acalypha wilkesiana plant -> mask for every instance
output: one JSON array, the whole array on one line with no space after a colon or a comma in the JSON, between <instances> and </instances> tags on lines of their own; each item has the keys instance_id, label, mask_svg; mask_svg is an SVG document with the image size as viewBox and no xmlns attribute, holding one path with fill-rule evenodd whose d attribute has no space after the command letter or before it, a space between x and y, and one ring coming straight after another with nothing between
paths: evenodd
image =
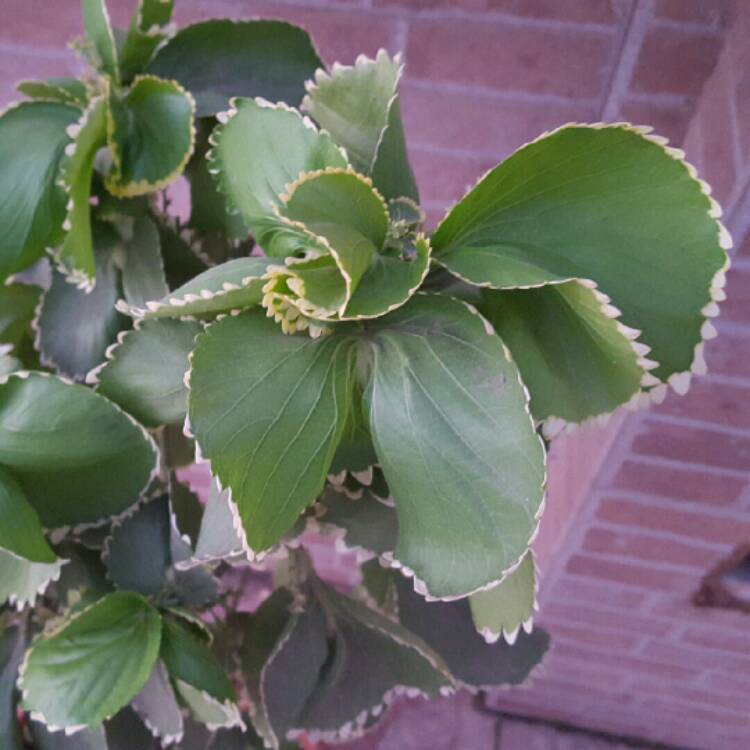
<instances>
[{"instance_id":1,"label":"acalypha wilkesiana plant","mask_svg":"<svg viewBox=\"0 0 750 750\"><path fill-rule=\"evenodd\" d=\"M55 748L282 747L302 736L335 741L358 735L377 723L395 693L435 695L523 682L544 655L549 637L533 625L537 570L530 550L544 507L546 440L559 432L687 389L692 374L703 370L702 341L713 336L731 243L708 187L667 141L629 124L566 125L536 138L484 175L428 234L405 144L398 89L403 64L385 52L326 69L305 30L283 22L213 20L174 30L171 0L140 0L128 29L112 29L103 0L82 0L85 36L73 46L91 65L86 76L19 83L24 99L0 116L0 563L0 745L5 748ZM304 541L319 532L334 532L338 544L357 551L362 585L346 595L319 578ZM214 481L205 503L200 502L177 471L197 460L208 464ZM191 192L190 218L177 218L166 187L183 174Z\"/></svg>"}]
</instances>

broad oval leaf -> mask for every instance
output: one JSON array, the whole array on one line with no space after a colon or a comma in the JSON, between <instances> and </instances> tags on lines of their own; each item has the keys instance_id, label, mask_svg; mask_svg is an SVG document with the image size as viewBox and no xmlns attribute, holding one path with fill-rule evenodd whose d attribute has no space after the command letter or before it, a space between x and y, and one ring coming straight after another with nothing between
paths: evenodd
<instances>
[{"instance_id":1,"label":"broad oval leaf","mask_svg":"<svg viewBox=\"0 0 750 750\"><path fill-rule=\"evenodd\" d=\"M0 118L0 162L4 166L0 172L0 225L4 226L0 241L0 278L4 278L34 262L61 237L66 202L64 193L57 183L58 168L66 146L70 140L66 130L79 119L80 111L79 107L53 102L40 101L23 103L9 109Z\"/></svg>"},{"instance_id":2,"label":"broad oval leaf","mask_svg":"<svg viewBox=\"0 0 750 750\"><path fill-rule=\"evenodd\" d=\"M647 367L653 366L642 354L648 348L634 342L639 332L621 325L618 311L591 282L571 281L522 290L483 290L480 309L509 348L530 393L530 408L536 420L561 420L574 423L596 416L609 414L620 405L626 403L640 391Z\"/></svg>"},{"instance_id":3,"label":"broad oval leaf","mask_svg":"<svg viewBox=\"0 0 750 750\"><path fill-rule=\"evenodd\" d=\"M28 561L47 564L56 562L57 557L45 539L42 527L36 512L26 499L21 488L13 477L4 469L0 467L0 532L0 548Z\"/></svg>"},{"instance_id":4,"label":"broad oval leaf","mask_svg":"<svg viewBox=\"0 0 750 750\"><path fill-rule=\"evenodd\" d=\"M372 324L368 337L372 371L364 396L369 412L369 423L376 451L392 494L398 515L399 541L394 554L398 564L408 569L421 593L438 598L462 597L497 581L522 555L536 531L542 506L545 473L544 448L535 432L518 372L501 343L483 319L461 302L446 297L419 295L398 311Z\"/></svg>"},{"instance_id":5,"label":"broad oval leaf","mask_svg":"<svg viewBox=\"0 0 750 750\"><path fill-rule=\"evenodd\" d=\"M28 652L19 682L23 695L23 704L34 716L52 728L95 726L111 716L130 701L145 685L158 656L161 638L161 619L157 611L140 595L122 591L107 595L65 622L58 630L40 637Z\"/></svg>"},{"instance_id":6,"label":"broad oval leaf","mask_svg":"<svg viewBox=\"0 0 750 750\"><path fill-rule=\"evenodd\" d=\"M156 462L156 448L152 440L139 425L108 400L83 386L68 383L41 373L15 373L0 384L0 462L14 475L45 527L94 522L119 513L135 502L149 481Z\"/></svg>"},{"instance_id":7,"label":"broad oval leaf","mask_svg":"<svg viewBox=\"0 0 750 750\"><path fill-rule=\"evenodd\" d=\"M194 346L195 338L204 328L197 322L164 319L143 321L133 330L124 335L117 346L110 350L107 361L102 368L89 374L87 382L98 382L98 392L115 402L146 426L152 427L183 422L187 408L187 389L184 383L184 375L188 368L188 356Z\"/></svg>"},{"instance_id":8,"label":"broad oval leaf","mask_svg":"<svg viewBox=\"0 0 750 750\"><path fill-rule=\"evenodd\" d=\"M226 318L214 324L198 337L190 373L189 421L204 456L212 460L212 470L232 492L250 546L256 553L269 549L293 524L299 514L321 491L348 413L353 373L353 351L351 338L333 335L314 340L306 336L286 336L260 311L249 311L238 316Z\"/></svg>"},{"instance_id":9,"label":"broad oval leaf","mask_svg":"<svg viewBox=\"0 0 750 750\"><path fill-rule=\"evenodd\" d=\"M259 96L272 101L282 101L297 105L305 93L304 84L323 65L307 33L303 29L284 22L264 20L252 21L210 20L184 28L159 51L147 70L157 75L179 81L196 99L198 117L211 116L226 108L229 98L234 96L251 97Z\"/></svg>"},{"instance_id":10,"label":"broad oval leaf","mask_svg":"<svg viewBox=\"0 0 750 750\"><path fill-rule=\"evenodd\" d=\"M664 149L664 140L647 135L647 131L624 125L568 126L564 127L525 146L485 176L447 215L432 238L436 259L455 274L472 283L500 289L531 286L575 278L592 279L621 311L623 323L639 330L659 366L653 374L664 381L692 369L707 315L723 295L724 271L731 239L717 220L721 210L677 149Z\"/></svg>"},{"instance_id":11,"label":"broad oval leaf","mask_svg":"<svg viewBox=\"0 0 750 750\"><path fill-rule=\"evenodd\" d=\"M166 186L182 173L193 151L195 134L193 120L195 105L191 95L175 82L152 76L139 76L133 82L125 96L121 99L114 94L110 97L108 143L113 155L113 165L106 182L109 191L118 197L129 197L153 192Z\"/></svg>"}]
</instances>

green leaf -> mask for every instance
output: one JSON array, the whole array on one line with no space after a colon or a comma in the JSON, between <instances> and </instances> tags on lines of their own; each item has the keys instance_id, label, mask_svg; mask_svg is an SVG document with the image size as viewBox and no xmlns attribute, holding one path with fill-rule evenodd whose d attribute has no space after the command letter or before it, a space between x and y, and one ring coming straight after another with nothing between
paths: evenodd
<instances>
[{"instance_id":1,"label":"green leaf","mask_svg":"<svg viewBox=\"0 0 750 750\"><path fill-rule=\"evenodd\" d=\"M244 99L234 98L231 110L220 118L221 123L212 134L213 149L207 154L210 171L217 175L219 190L228 197L230 210L237 210L254 233L257 241L269 254L282 255L290 254L285 245L280 249L273 245L272 241L280 223L273 210L281 205L280 196L288 184L293 183L301 174L331 167L346 168L346 159L328 135L317 131L309 120L304 120L299 112L281 104L272 105L261 99Z\"/></svg>"},{"instance_id":2,"label":"green leaf","mask_svg":"<svg viewBox=\"0 0 750 750\"><path fill-rule=\"evenodd\" d=\"M32 646L27 655L24 670L19 680L24 706L51 728L95 726L127 704L144 686L157 660L161 637L161 617L140 595L130 592L116 592L106 596L65 622L59 630L41 636Z\"/></svg>"},{"instance_id":3,"label":"green leaf","mask_svg":"<svg viewBox=\"0 0 750 750\"><path fill-rule=\"evenodd\" d=\"M181 174L192 153L194 145L194 134L193 118L195 105L191 95L175 82L161 79L154 76L137 76L123 98L113 95L110 99L108 130L108 144L112 152L113 166L107 177L107 189L117 197L130 197L153 192L166 186Z\"/></svg>"},{"instance_id":4,"label":"green leaf","mask_svg":"<svg viewBox=\"0 0 750 750\"><path fill-rule=\"evenodd\" d=\"M117 48L106 5L105 0L82 0L82 6L84 25L87 39L91 46L94 54L94 65L113 78L115 82L119 80L119 73Z\"/></svg>"},{"instance_id":5,"label":"green leaf","mask_svg":"<svg viewBox=\"0 0 750 750\"><path fill-rule=\"evenodd\" d=\"M57 172L64 150L70 139L66 131L81 116L79 107L53 102L24 102L9 109L0 118L0 162L4 166L0 172L0 226L4 227L0 240L0 279L5 277L30 265L61 237L66 202L64 193L57 183Z\"/></svg>"},{"instance_id":6,"label":"green leaf","mask_svg":"<svg viewBox=\"0 0 750 750\"><path fill-rule=\"evenodd\" d=\"M159 233L154 222L148 217L138 217L134 221L125 241L125 261L122 271L123 294L127 303L132 306L144 306L148 301L162 298L168 291L161 251Z\"/></svg>"},{"instance_id":7,"label":"green leaf","mask_svg":"<svg viewBox=\"0 0 750 750\"><path fill-rule=\"evenodd\" d=\"M120 67L122 79L126 82L130 81L136 74L141 73L152 57L158 47L170 34L170 24L173 8L173 0L139 0L138 4L134 13L120 53Z\"/></svg>"},{"instance_id":8,"label":"green leaf","mask_svg":"<svg viewBox=\"0 0 750 750\"><path fill-rule=\"evenodd\" d=\"M30 98L39 100L52 101L80 106L85 106L88 98L86 87L84 83L74 78L52 78L44 80L25 80L16 84L16 89L21 93Z\"/></svg>"},{"instance_id":9,"label":"green leaf","mask_svg":"<svg viewBox=\"0 0 750 750\"><path fill-rule=\"evenodd\" d=\"M43 295L34 324L36 331L35 343L43 364L70 378L82 381L91 369L104 362L107 349L116 339L118 334L129 326L130 321L115 309L115 304L120 296L120 273L116 265L116 246L111 229L103 225L97 225L96 285L89 293L71 285L61 273L53 270L51 286Z\"/></svg>"},{"instance_id":10,"label":"green leaf","mask_svg":"<svg viewBox=\"0 0 750 750\"><path fill-rule=\"evenodd\" d=\"M170 289L174 289L186 283L194 277L205 271L207 267L205 260L198 258L190 244L178 232L176 228L161 221L158 226L162 256L164 264L167 281Z\"/></svg>"},{"instance_id":11,"label":"green leaf","mask_svg":"<svg viewBox=\"0 0 750 750\"><path fill-rule=\"evenodd\" d=\"M245 555L244 537L241 529L236 528L236 523L240 522L231 498L231 493L227 490L222 491L215 479L210 486L193 558L190 564L237 558Z\"/></svg>"},{"instance_id":12,"label":"green leaf","mask_svg":"<svg viewBox=\"0 0 750 750\"><path fill-rule=\"evenodd\" d=\"M619 311L609 304L609 298L597 290L591 282L571 281L529 289L501 291L483 290L480 309L509 348L531 397L530 408L536 420L563 420L576 423L595 416L609 414L620 405L626 403L640 391L642 382L649 383L645 369L653 365L640 354L634 340L638 332L623 326L618 319Z\"/></svg>"},{"instance_id":13,"label":"green leaf","mask_svg":"<svg viewBox=\"0 0 750 750\"><path fill-rule=\"evenodd\" d=\"M399 619L404 627L424 640L444 658L452 674L464 686L475 688L520 685L527 679L532 671L542 660L549 646L549 635L539 627L530 634L521 631L513 647L502 640L494 644L488 644L475 630L468 601L444 602L427 602L413 591L410 582L397 575L397 582Z\"/></svg>"},{"instance_id":14,"label":"green leaf","mask_svg":"<svg viewBox=\"0 0 750 750\"><path fill-rule=\"evenodd\" d=\"M170 619L164 619L163 624L161 655L179 696L188 706L196 719L213 727L242 725L232 684L218 661L206 644Z\"/></svg>"},{"instance_id":15,"label":"green leaf","mask_svg":"<svg viewBox=\"0 0 750 750\"><path fill-rule=\"evenodd\" d=\"M176 318L188 316L210 317L236 309L241 309L259 304L263 296L264 276L269 263L267 258L250 257L231 260L207 270L160 300L147 303L146 308L133 308L128 311L136 318Z\"/></svg>"},{"instance_id":16,"label":"green leaf","mask_svg":"<svg viewBox=\"0 0 750 750\"><path fill-rule=\"evenodd\" d=\"M0 531L0 547L30 562L47 563L56 563L57 557L45 539L42 527L36 512L26 499L21 488L12 476L0 466L0 517L3 521Z\"/></svg>"},{"instance_id":17,"label":"green leaf","mask_svg":"<svg viewBox=\"0 0 750 750\"><path fill-rule=\"evenodd\" d=\"M199 323L165 319L143 321L133 330L121 337L119 344L108 352L109 359L100 370L88 374L87 383L99 382L98 392L119 405L146 426L152 427L183 422L187 408L187 389L184 383L184 375L188 368L188 356L194 345L195 338L203 329Z\"/></svg>"},{"instance_id":18,"label":"green leaf","mask_svg":"<svg viewBox=\"0 0 750 750\"><path fill-rule=\"evenodd\" d=\"M40 373L19 373L0 383L0 462L13 474L46 528L95 522L119 513L135 502L149 481L156 462L156 448L151 438L132 419L113 404L87 387L67 383Z\"/></svg>"},{"instance_id":19,"label":"green leaf","mask_svg":"<svg viewBox=\"0 0 750 750\"><path fill-rule=\"evenodd\" d=\"M476 629L488 643L495 643L502 635L511 646L515 641L521 627L528 633L532 631L537 588L536 571L533 553L529 549L522 559L518 567L506 576L501 583L491 589L475 593L469 597L470 610Z\"/></svg>"},{"instance_id":20,"label":"green leaf","mask_svg":"<svg viewBox=\"0 0 750 750\"><path fill-rule=\"evenodd\" d=\"M403 70L399 55L392 59L386 51L381 49L374 60L360 54L353 66L335 65L331 74L322 69L316 72L314 84L310 85L302 106L346 151L353 167L359 172L372 175L376 185L388 199L406 196L418 200L416 184L407 160L397 92L397 86Z\"/></svg>"},{"instance_id":21,"label":"green leaf","mask_svg":"<svg viewBox=\"0 0 750 750\"><path fill-rule=\"evenodd\" d=\"M173 472L170 476L170 501L175 518L178 532L182 535L188 536L194 547L197 542L204 512L204 508L201 501L188 485L181 482L177 479L177 475Z\"/></svg>"},{"instance_id":22,"label":"green leaf","mask_svg":"<svg viewBox=\"0 0 750 750\"><path fill-rule=\"evenodd\" d=\"M642 341L652 348L650 356L660 364L653 374L665 382L669 378L681 388L686 372L697 365L705 318L722 298L723 273L731 240L717 220L721 210L676 149L664 149L663 141L629 125L566 126L525 146L485 176L447 215L432 238L437 260L455 274L472 283L504 289L579 278L592 279L622 312L623 323L642 332Z\"/></svg>"},{"instance_id":23,"label":"green leaf","mask_svg":"<svg viewBox=\"0 0 750 750\"><path fill-rule=\"evenodd\" d=\"M362 400L361 387L356 383L352 395L352 405L348 415L343 434L330 468L329 473L336 476L342 472L364 472L378 462L372 442Z\"/></svg>"},{"instance_id":24,"label":"green leaf","mask_svg":"<svg viewBox=\"0 0 750 750\"><path fill-rule=\"evenodd\" d=\"M226 108L229 98L234 96L251 97L260 96L272 101L282 101L297 105L304 94L304 83L323 65L307 33L303 29L281 21L250 21L210 20L184 28L160 50L148 68L151 73L178 81L196 97L197 115L203 117L215 114Z\"/></svg>"},{"instance_id":25,"label":"green leaf","mask_svg":"<svg viewBox=\"0 0 750 750\"><path fill-rule=\"evenodd\" d=\"M51 564L30 562L0 548L0 604L7 602L20 610L28 604L33 605L37 596L45 591L50 582L59 578L64 561L59 560Z\"/></svg>"},{"instance_id":26,"label":"green leaf","mask_svg":"<svg viewBox=\"0 0 750 750\"><path fill-rule=\"evenodd\" d=\"M147 682L133 700L132 705L152 733L161 740L163 744L168 745L181 739L184 731L184 725L183 718L163 662L158 660Z\"/></svg>"},{"instance_id":27,"label":"green leaf","mask_svg":"<svg viewBox=\"0 0 750 750\"><path fill-rule=\"evenodd\" d=\"M41 722L32 722L31 731L33 737L35 750L109 750L103 726L92 729L82 729L71 736L59 731L53 732L49 730Z\"/></svg>"},{"instance_id":28,"label":"green leaf","mask_svg":"<svg viewBox=\"0 0 750 750\"><path fill-rule=\"evenodd\" d=\"M349 408L353 367L352 338L335 335L314 339L304 336L286 336L260 311L251 311L216 322L198 337L190 374L189 421L204 456L212 460L212 470L232 493L232 502L237 506L250 548L258 553L271 547L289 530L302 510L313 502L322 489L328 469L341 436Z\"/></svg>"},{"instance_id":29,"label":"green leaf","mask_svg":"<svg viewBox=\"0 0 750 750\"><path fill-rule=\"evenodd\" d=\"M63 228L66 232L65 239L54 255L58 267L71 281L86 289L93 287L95 280L94 240L92 230L90 198L96 154L106 141L107 117L108 106L106 94L92 100L78 122L67 130L73 137L73 142L65 148L66 157L61 163L61 184L68 196L68 200Z\"/></svg>"},{"instance_id":30,"label":"green leaf","mask_svg":"<svg viewBox=\"0 0 750 750\"><path fill-rule=\"evenodd\" d=\"M0 349L6 357L11 353L20 360L30 365L38 360L33 344L34 333L31 326L42 290L37 286L18 282L0 286Z\"/></svg>"},{"instance_id":31,"label":"green leaf","mask_svg":"<svg viewBox=\"0 0 750 750\"><path fill-rule=\"evenodd\" d=\"M25 650L25 638L21 629L16 626L9 626L0 631L0 745L7 750L24 750L18 725L16 713L16 691L15 687L17 675Z\"/></svg>"},{"instance_id":32,"label":"green leaf","mask_svg":"<svg viewBox=\"0 0 750 750\"><path fill-rule=\"evenodd\" d=\"M536 531L542 506L544 477L544 449L534 429L517 369L483 319L460 302L446 297L420 295L396 312L373 324L370 330L371 379L364 394L374 445L396 505L400 538L395 551L396 564L406 567L422 593L438 598L461 597L499 580L524 552Z\"/></svg>"},{"instance_id":33,"label":"green leaf","mask_svg":"<svg viewBox=\"0 0 750 750\"><path fill-rule=\"evenodd\" d=\"M398 528L396 514L393 508L386 505L365 489L361 498L354 500L331 487L327 487L319 501L325 513L317 521L325 527L330 525L343 531L343 542L346 548L360 550L379 555L395 550L398 538Z\"/></svg>"},{"instance_id":34,"label":"green leaf","mask_svg":"<svg viewBox=\"0 0 750 750\"><path fill-rule=\"evenodd\" d=\"M133 513L112 525L111 535L105 543L103 558L110 578L118 588L135 591L146 596L155 595L163 589L167 581L167 571L172 562L170 546L171 530L171 520L168 496L164 495L146 502L136 508Z\"/></svg>"}]
</instances>

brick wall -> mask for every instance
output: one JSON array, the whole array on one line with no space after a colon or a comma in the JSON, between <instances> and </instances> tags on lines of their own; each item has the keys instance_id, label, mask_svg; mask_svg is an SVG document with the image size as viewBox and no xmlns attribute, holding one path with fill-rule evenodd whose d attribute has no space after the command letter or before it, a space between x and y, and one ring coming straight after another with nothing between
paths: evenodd
<instances>
[{"instance_id":1,"label":"brick wall","mask_svg":"<svg viewBox=\"0 0 750 750\"><path fill-rule=\"evenodd\" d=\"M489 704L496 710L688 747L738 750L750 745L750 628L742 615L692 608L689 599L706 570L739 543L750 540L750 377L747 369L750 321L750 0L322 0L176 0L179 23L214 17L281 17L303 24L312 32L326 61L352 62L360 51L373 55L379 47L405 52L407 71L403 86L403 107L411 154L432 223L485 169L540 132L568 121L627 120L651 125L687 149L689 157L714 186L738 245L718 329L722 335L706 349L710 375L695 381L690 395L631 418L615 417L604 431L577 434L558 442L551 458L551 497L537 545L544 575L541 618L555 641L545 672L530 689L490 697ZM435 704L407 703L373 739L356 744L360 750L456 749L595 748L602 741L478 713L464 696ZM2 0L0 7L0 101L11 100L16 79L74 73L79 65L63 45L81 30L77 0ZM109 0L115 21L124 26L134 0Z\"/></svg>"}]
</instances>

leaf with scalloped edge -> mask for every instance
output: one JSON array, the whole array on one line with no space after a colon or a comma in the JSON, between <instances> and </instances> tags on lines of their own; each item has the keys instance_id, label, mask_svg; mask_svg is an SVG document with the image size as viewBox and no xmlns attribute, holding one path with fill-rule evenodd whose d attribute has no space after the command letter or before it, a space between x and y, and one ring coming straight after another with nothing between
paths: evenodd
<instances>
[{"instance_id":1,"label":"leaf with scalloped edge","mask_svg":"<svg viewBox=\"0 0 750 750\"><path fill-rule=\"evenodd\" d=\"M116 264L117 240L112 229L105 225L96 225L96 265L97 283L91 291L87 292L68 283L62 273L53 269L51 286L42 295L34 323L36 332L35 343L42 363L63 375L78 380L83 380L91 369L104 362L107 349L116 339L119 333L129 327L130 321L114 308L121 294L121 276Z\"/></svg>"},{"instance_id":2,"label":"leaf with scalloped edge","mask_svg":"<svg viewBox=\"0 0 750 750\"><path fill-rule=\"evenodd\" d=\"M245 556L245 549L243 535L235 526L239 519L233 505L229 490L221 490L217 481L213 480L210 486L193 556L190 565L202 562L231 559Z\"/></svg>"},{"instance_id":3,"label":"leaf with scalloped edge","mask_svg":"<svg viewBox=\"0 0 750 750\"><path fill-rule=\"evenodd\" d=\"M502 289L580 278L593 280L622 312L622 323L641 331L643 343L651 347L650 357L660 364L652 374L682 391L689 383L689 370L702 368L699 344L714 331L705 318L717 313L716 302L723 299L724 272L731 239L718 220L721 213L706 184L696 179L695 170L682 161L682 151L664 148L665 140L647 134L648 130L617 124L588 126L567 125L523 147L489 173L450 211L432 237L435 259L458 276L472 283Z\"/></svg>"},{"instance_id":4,"label":"leaf with scalloped edge","mask_svg":"<svg viewBox=\"0 0 750 750\"><path fill-rule=\"evenodd\" d=\"M171 22L174 0L138 0L137 7L133 13L129 27L120 51L120 69L122 80L126 83L143 70L150 61L157 49L172 34Z\"/></svg>"},{"instance_id":5,"label":"leaf with scalloped edge","mask_svg":"<svg viewBox=\"0 0 750 750\"><path fill-rule=\"evenodd\" d=\"M544 449L534 429L520 377L499 339L478 314L459 301L438 295L418 295L396 312L371 324L368 334L370 380L364 394L373 441L397 510L399 535L394 564L403 567L423 594L439 598L459 598L498 581L523 553L536 532L542 507L545 472Z\"/></svg>"},{"instance_id":6,"label":"leaf with scalloped edge","mask_svg":"<svg viewBox=\"0 0 750 750\"><path fill-rule=\"evenodd\" d=\"M263 297L263 287L266 283L264 277L270 262L268 258L248 257L235 259L210 268L168 294L163 299L147 302L145 307L121 308L136 318L154 319L159 318L178 318L190 316L209 318L219 314L260 304Z\"/></svg>"},{"instance_id":7,"label":"leaf with scalloped edge","mask_svg":"<svg viewBox=\"0 0 750 750\"><path fill-rule=\"evenodd\" d=\"M228 100L233 96L250 97L260 96L271 101L282 101L297 106L304 93L304 82L314 74L316 69L323 65L308 34L304 29L282 21L270 20L238 21L224 19L206 21L182 28L165 46L160 49L148 68L149 72L178 81L196 97L198 117L211 116L226 108Z\"/></svg>"},{"instance_id":8,"label":"leaf with scalloped edge","mask_svg":"<svg viewBox=\"0 0 750 750\"><path fill-rule=\"evenodd\" d=\"M42 526L36 512L26 499L21 488L13 477L4 468L0 467L0 517L2 521L0 528L0 548L28 561L49 564L57 561L57 557L45 539Z\"/></svg>"},{"instance_id":9,"label":"leaf with scalloped edge","mask_svg":"<svg viewBox=\"0 0 750 750\"><path fill-rule=\"evenodd\" d=\"M7 750L23 750L22 742L16 714L16 703L15 686L18 670L22 661L25 650L26 640L21 628L17 626L8 626L0 630L0 745Z\"/></svg>"},{"instance_id":10,"label":"leaf with scalloped edge","mask_svg":"<svg viewBox=\"0 0 750 750\"><path fill-rule=\"evenodd\" d=\"M29 98L47 101L54 101L79 106L85 106L88 96L85 84L78 79L66 77L52 78L44 80L25 80L16 84L16 89Z\"/></svg>"},{"instance_id":11,"label":"leaf with scalloped edge","mask_svg":"<svg viewBox=\"0 0 750 750\"><path fill-rule=\"evenodd\" d=\"M66 735L63 731L51 732L42 722L32 722L30 728L35 750L108 750L107 740L103 726L79 731L72 735Z\"/></svg>"},{"instance_id":12,"label":"leaf with scalloped edge","mask_svg":"<svg viewBox=\"0 0 750 750\"><path fill-rule=\"evenodd\" d=\"M212 461L212 471L232 493L232 502L237 506L250 547L257 553L269 549L291 528L300 512L313 502L322 489L331 460L341 436L348 410L353 374L353 341L350 337L333 335L315 339L305 336L286 336L258 309L218 321L199 336L191 360L188 420L204 456ZM300 471L289 472L286 461L293 461Z\"/></svg>"},{"instance_id":13,"label":"leaf with scalloped edge","mask_svg":"<svg viewBox=\"0 0 750 750\"><path fill-rule=\"evenodd\" d=\"M26 657L19 681L24 707L32 713L32 717L43 722L50 728L94 727L112 715L129 702L144 686L158 657L161 638L161 619L157 611L139 594L121 591L109 594L67 620L58 629L40 636L33 644Z\"/></svg>"},{"instance_id":14,"label":"leaf with scalloped edge","mask_svg":"<svg viewBox=\"0 0 750 750\"><path fill-rule=\"evenodd\" d=\"M107 142L113 157L113 165L106 179L107 189L117 197L130 197L150 193L165 187L182 173L193 152L195 132L193 122L195 105L191 95L176 82L145 75L136 77L124 96L112 93L108 113Z\"/></svg>"},{"instance_id":15,"label":"leaf with scalloped edge","mask_svg":"<svg viewBox=\"0 0 750 750\"><path fill-rule=\"evenodd\" d=\"M71 524L92 523L122 512L136 501L149 482L156 463L157 453L154 442L135 421L102 396L81 385L72 384L42 373L14 373L0 383L0 462L13 474L45 527L58 527Z\"/></svg>"},{"instance_id":16,"label":"leaf with scalloped edge","mask_svg":"<svg viewBox=\"0 0 750 750\"><path fill-rule=\"evenodd\" d=\"M30 562L0 548L0 604L7 602L20 610L28 604L33 605L37 596L44 592L49 584L58 579L65 561L59 560L51 564Z\"/></svg>"},{"instance_id":17,"label":"leaf with scalloped edge","mask_svg":"<svg viewBox=\"0 0 750 750\"><path fill-rule=\"evenodd\" d=\"M517 568L510 573L496 586L491 589L475 593L469 597L469 605L476 630L489 643L494 643L503 636L511 646L515 641L521 628L528 633L532 632L534 610L536 606L537 578L533 553L530 549L524 555Z\"/></svg>"},{"instance_id":18,"label":"leaf with scalloped edge","mask_svg":"<svg viewBox=\"0 0 750 750\"><path fill-rule=\"evenodd\" d=\"M3 166L0 172L0 225L4 226L0 241L0 280L30 265L62 237L62 224L65 214L66 197L57 182L59 165L70 139L66 129L80 118L80 107L55 102L33 101L19 104L6 110L0 117L0 162Z\"/></svg>"},{"instance_id":19,"label":"leaf with scalloped edge","mask_svg":"<svg viewBox=\"0 0 750 750\"><path fill-rule=\"evenodd\" d=\"M90 200L96 154L106 141L108 103L106 93L91 101L78 122L67 129L73 140L65 149L66 156L61 165L61 183L68 197L65 219L63 225L66 235L60 247L54 251L55 261L59 268L71 281L83 288L90 289L95 283L95 263Z\"/></svg>"},{"instance_id":20,"label":"leaf with scalloped edge","mask_svg":"<svg viewBox=\"0 0 750 750\"><path fill-rule=\"evenodd\" d=\"M388 199L407 196L418 200L416 185L406 154L397 90L403 69L399 56L392 58L381 48L374 60L360 54L353 66L334 65L330 73L323 69L317 70L314 81L308 83L302 108L346 150L352 165L357 171L373 176L376 185Z\"/></svg>"},{"instance_id":21,"label":"leaf with scalloped edge","mask_svg":"<svg viewBox=\"0 0 750 750\"><path fill-rule=\"evenodd\" d=\"M160 739L163 744L168 745L180 740L184 731L184 724L183 717L165 667L163 661L158 660L155 665L148 680L142 689L131 701L131 705L141 718L146 726L152 734Z\"/></svg>"},{"instance_id":22,"label":"leaf with scalloped edge","mask_svg":"<svg viewBox=\"0 0 750 750\"><path fill-rule=\"evenodd\" d=\"M184 382L184 375L188 368L188 356L192 349L197 335L204 329L198 322L164 319L140 321L136 328L122 336L119 343L109 351L108 360L101 368L89 374L86 382L98 384L97 391L119 405L146 426L152 427L183 422L187 409L187 388Z\"/></svg>"},{"instance_id":23,"label":"leaf with scalloped edge","mask_svg":"<svg viewBox=\"0 0 750 750\"><path fill-rule=\"evenodd\" d=\"M275 234L279 229L279 221L274 211L281 203L280 197L287 185L292 183L303 173L334 167L344 168L347 164L345 157L327 134L317 131L313 124L298 112L282 104L273 105L261 99L233 98L229 112L219 114L220 124L211 136L213 148L208 154L209 169L217 178L219 190L228 197L230 210L237 210L255 235L257 241L270 255L290 255L297 247L287 248L287 242L273 241Z\"/></svg>"},{"instance_id":24,"label":"leaf with scalloped edge","mask_svg":"<svg viewBox=\"0 0 750 750\"><path fill-rule=\"evenodd\" d=\"M139 216L130 223L120 227L125 251L125 259L122 269L122 284L124 297L128 305L133 307L144 306L148 301L163 298L169 291L166 280L159 233L153 220L146 216Z\"/></svg>"},{"instance_id":25,"label":"leaf with scalloped edge","mask_svg":"<svg viewBox=\"0 0 750 750\"><path fill-rule=\"evenodd\" d=\"M87 39L92 56L92 64L117 82L119 78L118 51L105 0L82 0L82 8L84 25Z\"/></svg>"},{"instance_id":26,"label":"leaf with scalloped edge","mask_svg":"<svg viewBox=\"0 0 750 750\"><path fill-rule=\"evenodd\" d=\"M479 308L508 347L530 393L530 408L535 419L577 423L596 416L607 415L636 396L643 385L659 382L649 378L646 371L655 365L644 357L648 347L635 342L639 332L621 325L619 311L610 304L610 300L590 282L577 280L528 289L499 291L483 290Z\"/></svg>"},{"instance_id":27,"label":"leaf with scalloped edge","mask_svg":"<svg viewBox=\"0 0 750 750\"><path fill-rule=\"evenodd\" d=\"M403 626L421 638L441 655L453 675L461 685L470 688L488 688L496 686L510 686L523 684L537 665L541 662L549 646L549 637L545 631L537 627L529 634L522 630L513 646L502 640L490 645L475 631L468 600L449 602L428 602L414 592L410 582L397 574L395 580L398 596L398 607L399 619Z\"/></svg>"}]
</instances>

